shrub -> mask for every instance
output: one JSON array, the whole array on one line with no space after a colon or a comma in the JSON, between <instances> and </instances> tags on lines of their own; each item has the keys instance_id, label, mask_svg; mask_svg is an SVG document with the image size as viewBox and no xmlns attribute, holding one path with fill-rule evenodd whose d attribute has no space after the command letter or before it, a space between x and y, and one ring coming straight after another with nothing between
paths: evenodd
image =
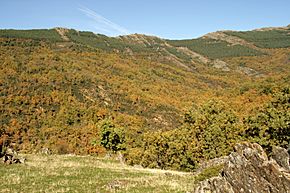
<instances>
[{"instance_id":1,"label":"shrub","mask_svg":"<svg viewBox=\"0 0 290 193\"><path fill-rule=\"evenodd\" d=\"M188 133L184 132L184 130L175 129L170 131L164 132L147 132L142 135L143 144L138 147L128 148L125 154L126 159L127 163L134 165L135 164L139 164L145 167L167 169L171 169L188 171L196 168L197 162L192 154L193 144Z\"/></svg>"},{"instance_id":2,"label":"shrub","mask_svg":"<svg viewBox=\"0 0 290 193\"><path fill-rule=\"evenodd\" d=\"M69 146L66 141L62 140L58 141L56 145L56 149L58 154L66 154L71 153Z\"/></svg>"}]
</instances>

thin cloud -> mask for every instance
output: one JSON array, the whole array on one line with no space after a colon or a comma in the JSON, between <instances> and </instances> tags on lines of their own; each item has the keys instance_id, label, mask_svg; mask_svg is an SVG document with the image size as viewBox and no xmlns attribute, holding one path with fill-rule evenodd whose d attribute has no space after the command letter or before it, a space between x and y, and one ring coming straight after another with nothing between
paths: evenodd
<instances>
[{"instance_id":1,"label":"thin cloud","mask_svg":"<svg viewBox=\"0 0 290 193\"><path fill-rule=\"evenodd\" d=\"M112 31L101 27L96 26L92 27L95 29L99 32L107 34L112 34Z\"/></svg>"},{"instance_id":2,"label":"thin cloud","mask_svg":"<svg viewBox=\"0 0 290 193\"><path fill-rule=\"evenodd\" d=\"M95 29L105 32L113 34L125 35L131 33L127 29L115 23L104 17L92 10L86 7L82 6L81 6L77 9L80 10L82 12L88 17L92 19L96 22L97 26L94 26Z\"/></svg>"}]
</instances>

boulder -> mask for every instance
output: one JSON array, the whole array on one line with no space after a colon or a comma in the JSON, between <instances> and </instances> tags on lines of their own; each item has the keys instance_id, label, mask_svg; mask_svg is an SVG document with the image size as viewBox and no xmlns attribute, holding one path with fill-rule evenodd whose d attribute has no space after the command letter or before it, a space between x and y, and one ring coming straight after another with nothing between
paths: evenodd
<instances>
[{"instance_id":1,"label":"boulder","mask_svg":"<svg viewBox=\"0 0 290 193\"><path fill-rule=\"evenodd\" d=\"M214 177L198 183L193 192L196 193L204 193L208 192L215 193L237 193L235 192L244 193L290 193L290 180L289 159L289 155L285 149L277 147L273 149L273 158L269 158L261 146L255 143L253 144L245 142L235 145L235 152L230 154L226 163L219 176Z\"/></svg>"},{"instance_id":2,"label":"boulder","mask_svg":"<svg viewBox=\"0 0 290 193\"><path fill-rule=\"evenodd\" d=\"M39 152L40 154L47 155L51 155L51 152L49 148L44 148L46 147L42 148Z\"/></svg>"},{"instance_id":3,"label":"boulder","mask_svg":"<svg viewBox=\"0 0 290 193\"><path fill-rule=\"evenodd\" d=\"M289 161L289 155L286 149L279 147L274 147L273 150L273 152L271 157L282 167L288 170L290 170Z\"/></svg>"},{"instance_id":4,"label":"boulder","mask_svg":"<svg viewBox=\"0 0 290 193\"><path fill-rule=\"evenodd\" d=\"M11 148L5 148L7 149L0 154L0 158L2 159L2 163L9 164L25 163L26 159L23 157L19 156L17 152Z\"/></svg>"}]
</instances>

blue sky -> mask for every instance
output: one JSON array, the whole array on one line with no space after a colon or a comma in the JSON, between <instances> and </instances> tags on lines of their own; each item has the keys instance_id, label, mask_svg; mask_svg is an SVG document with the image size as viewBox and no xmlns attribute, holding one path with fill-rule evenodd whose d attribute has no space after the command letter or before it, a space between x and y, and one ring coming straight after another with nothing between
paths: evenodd
<instances>
[{"instance_id":1,"label":"blue sky","mask_svg":"<svg viewBox=\"0 0 290 193\"><path fill-rule=\"evenodd\" d=\"M285 26L290 24L290 0L195 0L145 0L141 1L135 0L105 0L101 1L97 0L0 0L0 28L19 29L51 28L58 26L101 33L111 36L121 35L133 33L142 33L172 39L181 39L198 37L207 33L219 30L249 30L262 27L271 26Z\"/></svg>"}]
</instances>

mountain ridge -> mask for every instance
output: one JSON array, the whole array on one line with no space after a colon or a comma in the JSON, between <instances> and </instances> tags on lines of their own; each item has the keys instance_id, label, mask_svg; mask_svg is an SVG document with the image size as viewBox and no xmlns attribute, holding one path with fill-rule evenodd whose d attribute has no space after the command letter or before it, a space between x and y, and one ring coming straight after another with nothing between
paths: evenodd
<instances>
[{"instance_id":1,"label":"mountain ridge","mask_svg":"<svg viewBox=\"0 0 290 193\"><path fill-rule=\"evenodd\" d=\"M239 32L256 31L262 31L279 30L286 30L290 28L290 23L289 25L276 27L266 27L256 28L248 30L231 30L229 29L219 30L212 32L204 33L206 34L193 38L189 38L190 39L195 39L200 38L207 35L207 34L219 32ZM173 39L164 38L160 36L156 35L150 35L143 33L145 34L139 33L133 33L126 35L108 36L104 34L97 33L91 32L94 33L96 35L104 35L108 37L112 37L119 38L117 37L136 35L141 35L149 37L153 37L166 40L182 40L189 39L187 38L183 38ZM70 30L83 31L87 31L85 30L81 30L70 28L58 26L57 27L47 28L50 29L57 29ZM44 29L42 28L34 28L37 29ZM4 30L2 29L0 29L0 30ZM19 29L14 29L17 30ZM11 29L13 29L12 27Z\"/></svg>"},{"instance_id":2,"label":"mountain ridge","mask_svg":"<svg viewBox=\"0 0 290 193\"><path fill-rule=\"evenodd\" d=\"M150 36L142 34L134 34L111 37L101 34L97 34L90 32L58 27L46 30L42 29L34 29L40 33L49 32L51 35L52 41L61 42L70 42L84 45L109 51L122 52L131 55L137 54L148 55L152 54L157 55L164 59L165 61L174 63L185 68L190 69L195 64L195 60L200 63L207 64L211 63L214 66L220 59L225 65L224 57L253 56L267 54L269 45L268 40L269 34L263 34L275 32L275 39L280 38L281 39L281 45L275 45L275 48L284 47L290 47L290 39L289 35L290 31L290 27L263 28L245 32L238 31L226 30L209 33L196 39L170 40L154 36ZM0 37L11 37L32 38L24 35L29 32L29 30L0 30ZM252 36L259 36L259 34L267 36L265 38L256 42L251 39ZM35 38L42 39L46 39L46 35L42 36L35 36ZM222 70L228 70L228 67L226 67ZM261 40L264 45L261 46ZM13 36L13 32L16 34Z\"/></svg>"}]
</instances>

